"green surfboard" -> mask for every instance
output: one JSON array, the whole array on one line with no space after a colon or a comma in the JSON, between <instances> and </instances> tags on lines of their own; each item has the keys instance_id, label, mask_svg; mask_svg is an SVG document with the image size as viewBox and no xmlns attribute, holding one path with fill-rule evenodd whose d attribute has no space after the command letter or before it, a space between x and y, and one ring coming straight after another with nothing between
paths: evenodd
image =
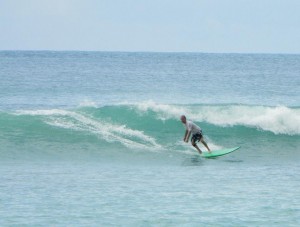
<instances>
[{"instance_id":1,"label":"green surfboard","mask_svg":"<svg viewBox=\"0 0 300 227\"><path fill-rule=\"evenodd\" d=\"M201 156L205 158L211 158L220 156L228 154L239 149L241 147L236 147L232 148L219 150L211 151L211 153L207 152L202 152Z\"/></svg>"}]
</instances>

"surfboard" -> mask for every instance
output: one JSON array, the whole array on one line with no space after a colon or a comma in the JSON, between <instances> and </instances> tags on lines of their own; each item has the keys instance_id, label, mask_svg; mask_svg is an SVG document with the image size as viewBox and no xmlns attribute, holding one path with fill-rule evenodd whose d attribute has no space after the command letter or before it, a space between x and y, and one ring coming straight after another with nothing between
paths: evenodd
<instances>
[{"instance_id":1,"label":"surfboard","mask_svg":"<svg viewBox=\"0 0 300 227\"><path fill-rule=\"evenodd\" d=\"M205 158L211 158L220 156L228 154L235 151L239 149L241 147L235 147L233 148L218 150L211 151L211 153L207 152L202 152L201 156Z\"/></svg>"}]
</instances>

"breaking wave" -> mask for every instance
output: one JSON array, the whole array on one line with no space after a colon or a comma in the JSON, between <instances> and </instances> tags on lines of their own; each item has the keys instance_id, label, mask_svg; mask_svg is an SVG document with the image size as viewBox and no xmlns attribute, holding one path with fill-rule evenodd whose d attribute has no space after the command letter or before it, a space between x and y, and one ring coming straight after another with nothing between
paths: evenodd
<instances>
[{"instance_id":1,"label":"breaking wave","mask_svg":"<svg viewBox=\"0 0 300 227\"><path fill-rule=\"evenodd\" d=\"M195 150L189 145L185 144L182 140L184 129L179 119L180 115L184 114L190 119L201 126L204 132L204 137L208 142L211 149L216 149L231 146L247 146L253 149L258 146L272 150L277 147L282 147L282 143L294 150L299 148L300 122L300 108L296 107L274 106L276 107L262 106L232 105L174 105L158 104L150 101L136 104L124 104L98 107L94 105L82 105L74 109L58 109L24 110L5 112L0 112L0 154L20 150L38 150L35 152L50 152L60 150L66 151L79 149L80 151L93 149L99 152L110 149L129 153L134 150L164 153L169 151L187 154L194 154ZM263 138L261 146L258 142L259 138Z\"/></svg>"}]
</instances>

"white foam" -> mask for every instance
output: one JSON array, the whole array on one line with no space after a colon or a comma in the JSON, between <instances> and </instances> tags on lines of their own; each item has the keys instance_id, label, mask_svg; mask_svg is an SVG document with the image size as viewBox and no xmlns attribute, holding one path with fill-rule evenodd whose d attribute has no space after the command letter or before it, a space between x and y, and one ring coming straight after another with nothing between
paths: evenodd
<instances>
[{"instance_id":1,"label":"white foam","mask_svg":"<svg viewBox=\"0 0 300 227\"><path fill-rule=\"evenodd\" d=\"M135 105L139 111L146 112L150 110L155 112L157 113L159 118L163 120L165 119L174 118L179 119L182 114L186 114L187 116L189 110L185 107L181 106L170 105L162 104L158 104L150 100L150 101L143 102Z\"/></svg>"},{"instance_id":2,"label":"white foam","mask_svg":"<svg viewBox=\"0 0 300 227\"><path fill-rule=\"evenodd\" d=\"M99 136L109 142L119 142L126 146L133 148L139 148L155 150L162 147L156 143L155 139L149 136L144 134L144 132L128 128L124 125L118 125L112 124L91 118L93 117L71 111L65 110L53 109L51 110L27 110L19 111L15 114L20 115L47 116L44 120L47 124L57 127L65 128L74 130L79 131L84 131L95 134Z\"/></svg>"},{"instance_id":3,"label":"white foam","mask_svg":"<svg viewBox=\"0 0 300 227\"><path fill-rule=\"evenodd\" d=\"M232 105L211 106L207 105L195 106L183 106L159 104L150 101L142 103L136 105L138 111L153 111L157 113L157 117L162 120L169 119L179 119L182 114L186 115L187 118L195 121L206 122L223 127L241 125L256 128L267 131L270 131L277 134L300 135L300 108L290 108L283 106L270 107L260 106Z\"/></svg>"},{"instance_id":4,"label":"white foam","mask_svg":"<svg viewBox=\"0 0 300 227\"><path fill-rule=\"evenodd\" d=\"M63 110L57 109L51 109L49 110L20 110L15 112L14 114L17 115L25 115L38 116L42 116L59 115L68 115L70 111Z\"/></svg>"},{"instance_id":5,"label":"white foam","mask_svg":"<svg viewBox=\"0 0 300 227\"><path fill-rule=\"evenodd\" d=\"M94 101L87 99L84 100L79 103L79 107L92 107L97 108L98 106Z\"/></svg>"}]
</instances>

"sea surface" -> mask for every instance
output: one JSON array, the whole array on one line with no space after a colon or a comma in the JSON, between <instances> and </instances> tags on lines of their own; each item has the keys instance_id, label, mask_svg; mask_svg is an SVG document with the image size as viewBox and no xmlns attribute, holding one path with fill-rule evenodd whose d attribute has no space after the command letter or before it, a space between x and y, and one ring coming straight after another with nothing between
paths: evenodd
<instances>
[{"instance_id":1,"label":"sea surface","mask_svg":"<svg viewBox=\"0 0 300 227\"><path fill-rule=\"evenodd\" d=\"M300 226L300 55L268 54L238 54L111 52L0 51L0 226L248 226ZM184 128L179 119L183 113L203 129L205 139L212 150L241 146L239 150L227 155L212 159L203 159L191 145L183 142ZM207 150L200 144L202 151Z\"/></svg>"}]
</instances>

